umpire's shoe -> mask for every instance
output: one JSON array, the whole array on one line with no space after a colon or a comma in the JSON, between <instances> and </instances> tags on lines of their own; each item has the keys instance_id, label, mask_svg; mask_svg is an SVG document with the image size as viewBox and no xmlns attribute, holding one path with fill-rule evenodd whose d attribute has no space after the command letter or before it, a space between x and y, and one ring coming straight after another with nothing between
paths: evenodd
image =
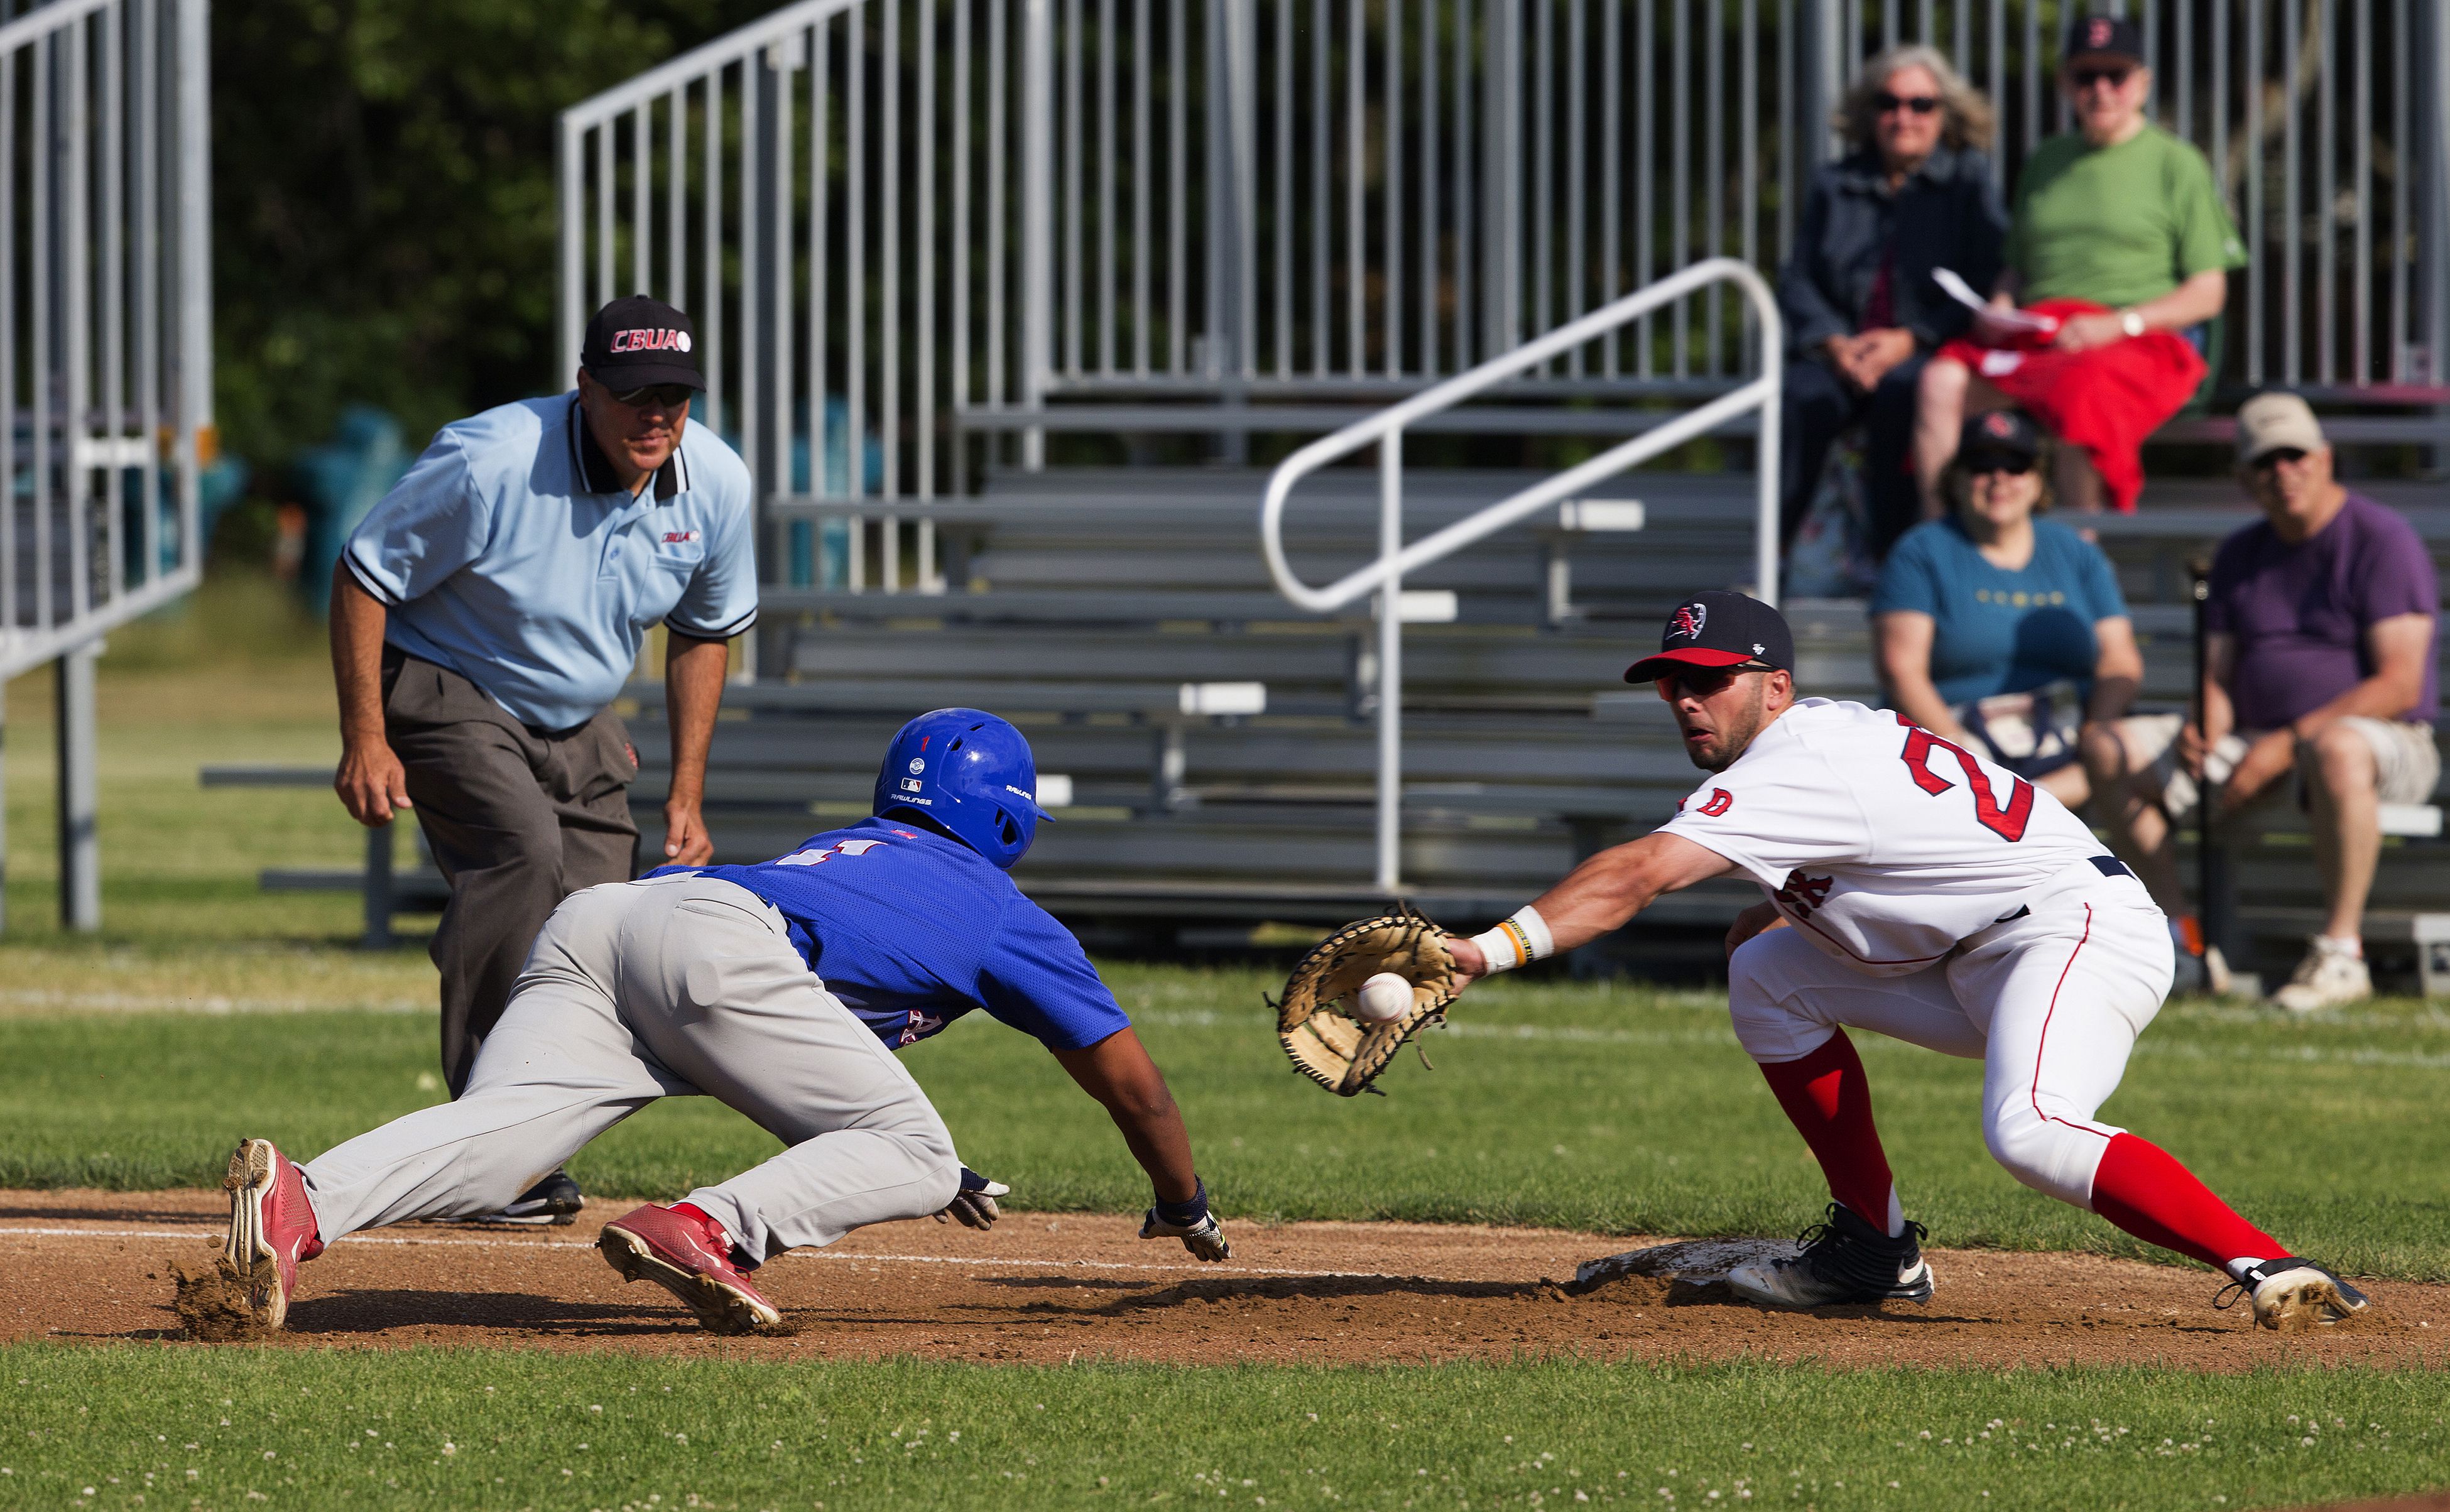
<instances>
[{"instance_id":1,"label":"umpire's shoe","mask_svg":"<svg viewBox=\"0 0 2450 1512\"><path fill-rule=\"evenodd\" d=\"M2366 1311L2370 1305L2365 1295L2324 1267L2299 1257L2287 1256L2258 1261L2215 1298L2215 1307L2228 1306L2232 1289L2247 1291L2256 1323L2265 1328L2283 1331L2331 1326L2349 1320Z\"/></svg>"},{"instance_id":2,"label":"umpire's shoe","mask_svg":"<svg viewBox=\"0 0 2450 1512\"><path fill-rule=\"evenodd\" d=\"M1797 1255L1734 1268L1726 1274L1729 1287L1746 1299L1779 1307L1804 1308L1841 1305L1874 1305L1893 1299L1926 1303L1934 1293L1933 1273L1918 1249L1926 1231L1921 1225L1908 1222L1904 1232L1894 1239L1839 1203L1830 1204L1823 1223L1807 1228L1799 1237Z\"/></svg>"},{"instance_id":3,"label":"umpire's shoe","mask_svg":"<svg viewBox=\"0 0 2450 1512\"><path fill-rule=\"evenodd\" d=\"M238 1300L254 1324L265 1328L281 1328L297 1284L298 1264L323 1251L316 1218L297 1167L264 1138L243 1139L231 1156L224 1186L230 1195L231 1212L224 1251L227 1270L243 1290Z\"/></svg>"},{"instance_id":4,"label":"umpire's shoe","mask_svg":"<svg viewBox=\"0 0 2450 1512\"><path fill-rule=\"evenodd\" d=\"M502 1209L469 1221L482 1225L510 1224L532 1226L564 1226L573 1224L584 1206L584 1196L577 1183L562 1170L554 1171Z\"/></svg>"},{"instance_id":5,"label":"umpire's shoe","mask_svg":"<svg viewBox=\"0 0 2450 1512\"><path fill-rule=\"evenodd\" d=\"M743 1335L782 1327L781 1312L758 1293L731 1256L731 1244L718 1224L671 1208L649 1204L607 1224L598 1241L599 1250L627 1281L645 1279L660 1284L693 1310L709 1332Z\"/></svg>"}]
</instances>

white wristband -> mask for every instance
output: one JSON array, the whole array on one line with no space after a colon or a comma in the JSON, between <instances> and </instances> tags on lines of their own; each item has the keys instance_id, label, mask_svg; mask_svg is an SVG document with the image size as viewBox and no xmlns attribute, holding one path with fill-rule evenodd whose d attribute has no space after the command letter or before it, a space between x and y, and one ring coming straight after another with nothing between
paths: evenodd
<instances>
[{"instance_id":1,"label":"white wristband","mask_svg":"<svg viewBox=\"0 0 2450 1512\"><path fill-rule=\"evenodd\" d=\"M1495 927L1470 940L1481 951L1486 962L1484 975L1493 975L1517 968L1554 955L1554 941L1549 928L1537 910L1527 904Z\"/></svg>"}]
</instances>

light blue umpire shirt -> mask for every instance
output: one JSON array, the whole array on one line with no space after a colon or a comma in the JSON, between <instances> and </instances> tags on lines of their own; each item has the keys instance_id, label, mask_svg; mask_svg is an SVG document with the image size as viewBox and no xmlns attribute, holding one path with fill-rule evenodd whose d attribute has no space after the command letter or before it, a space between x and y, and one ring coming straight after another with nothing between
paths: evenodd
<instances>
[{"instance_id":1,"label":"light blue umpire shirt","mask_svg":"<svg viewBox=\"0 0 2450 1512\"><path fill-rule=\"evenodd\" d=\"M619 486L571 395L505 404L444 427L405 475L354 531L342 558L358 583L387 609L387 643L461 674L531 728L560 731L586 723L617 696L652 625L709 641L730 638L754 624L757 601L750 478L743 462L721 438L698 423L687 425L675 453L636 498Z\"/></svg>"}]
</instances>

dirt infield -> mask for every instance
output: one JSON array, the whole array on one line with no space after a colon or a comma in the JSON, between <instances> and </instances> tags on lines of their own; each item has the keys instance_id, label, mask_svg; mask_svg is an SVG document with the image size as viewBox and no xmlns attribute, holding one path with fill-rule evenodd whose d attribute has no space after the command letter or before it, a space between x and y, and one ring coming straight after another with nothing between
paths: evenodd
<instances>
[{"instance_id":1,"label":"dirt infield","mask_svg":"<svg viewBox=\"0 0 2450 1512\"><path fill-rule=\"evenodd\" d=\"M1938 1291L1934 1304L1800 1316L1737 1304L1723 1290L1633 1274L1575 1295L1569 1285L1580 1262L1662 1242L1542 1231L1381 1224L1234 1225L1235 1261L1199 1267L1171 1242L1139 1243L1129 1218L1011 1213L988 1235L924 1221L865 1230L827 1251L800 1251L766 1266L758 1282L798 1328L790 1338L711 1340L660 1289L624 1285L592 1247L609 1208L559 1231L408 1226L352 1237L303 1268L288 1336L302 1345L486 1345L663 1352L717 1348L729 1355L777 1358L893 1356L1056 1363L1085 1356L1175 1362L1397 1362L1566 1353L1636 1358L1819 1360L1835 1365L2129 1363L2226 1370L2285 1361L2450 1365L2450 1286L2373 1283L2378 1316L2352 1327L2285 1337L2253 1328L2245 1309L2212 1310L2215 1279L2204 1271L2083 1256L1933 1250ZM81 1340L173 1338L172 1266L204 1259L225 1210L217 1192L0 1192L0 1249L13 1281L0 1306L0 1337Z\"/></svg>"}]
</instances>

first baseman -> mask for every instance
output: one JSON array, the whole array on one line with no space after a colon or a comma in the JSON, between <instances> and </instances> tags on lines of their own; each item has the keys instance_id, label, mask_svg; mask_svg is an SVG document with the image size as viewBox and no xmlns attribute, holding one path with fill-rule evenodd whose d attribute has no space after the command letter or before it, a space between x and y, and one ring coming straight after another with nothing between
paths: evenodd
<instances>
[{"instance_id":1,"label":"first baseman","mask_svg":"<svg viewBox=\"0 0 2450 1512\"><path fill-rule=\"evenodd\" d=\"M335 785L353 818L375 826L412 807L452 892L430 948L440 976L441 1070L454 1095L465 1090L478 1047L498 1020L539 927L571 892L632 877L637 838L626 792L639 766L621 720L611 709L651 626L667 627L666 685L672 764L663 856L678 863L710 859L699 796L731 639L751 625L757 607L749 475L738 456L711 430L688 424L692 395L705 387L688 316L652 299L631 297L608 303L588 324L574 394L505 405L448 425L351 535L335 573L331 638L344 744ZM550 1171L493 1219L568 1223L583 1203L575 1183Z\"/></svg>"},{"instance_id":2,"label":"first baseman","mask_svg":"<svg viewBox=\"0 0 2450 1512\"><path fill-rule=\"evenodd\" d=\"M1511 969L1617 930L1661 895L1738 872L1764 892L1728 932L1730 1008L1737 1035L1823 1169L1834 1201L1793 1256L1732 1270L1730 1286L1760 1302L1800 1308L1931 1298L1935 1283L1890 1173L1849 1025L1985 1063L1982 1127L1992 1155L2023 1183L2226 1272L2266 1328L2338 1322L2367 1307L2361 1292L2240 1216L2156 1144L2094 1119L2170 985L2174 953L2165 919L2134 876L2048 792L1887 710L1794 695L1792 633L1776 610L1738 593L1706 592L1671 613L1658 653L1634 663L1625 680L1656 683L1694 764L1709 775L1657 832L1596 855L1495 930L1449 943L1468 978Z\"/></svg>"},{"instance_id":3,"label":"first baseman","mask_svg":"<svg viewBox=\"0 0 2450 1512\"><path fill-rule=\"evenodd\" d=\"M243 1141L229 1162L231 1218L224 1255L253 1323L276 1328L285 1316L301 1263L355 1231L414 1219L488 1212L615 1123L664 1095L710 1095L757 1122L788 1147L761 1165L669 1206L645 1205L606 1226L599 1247L624 1276L663 1284L720 1333L776 1328L783 1318L749 1279L761 1263L797 1246L826 1246L863 1225L935 1213L986 1228L1004 1188L964 1169L941 1116L894 1055L977 1008L1038 1038L1112 1117L1156 1190L1140 1236L1178 1238L1201 1261L1230 1257L1166 1082L1073 937L1019 891L1005 871L1028 849L1040 819L1033 757L1021 733L992 713L947 708L912 720L893 740L876 785L873 819L811 839L765 864L666 869L639 882L595 885L559 905L539 936L500 1022L479 1048L466 1093L350 1140L299 1167L262 1138Z\"/></svg>"}]
</instances>

